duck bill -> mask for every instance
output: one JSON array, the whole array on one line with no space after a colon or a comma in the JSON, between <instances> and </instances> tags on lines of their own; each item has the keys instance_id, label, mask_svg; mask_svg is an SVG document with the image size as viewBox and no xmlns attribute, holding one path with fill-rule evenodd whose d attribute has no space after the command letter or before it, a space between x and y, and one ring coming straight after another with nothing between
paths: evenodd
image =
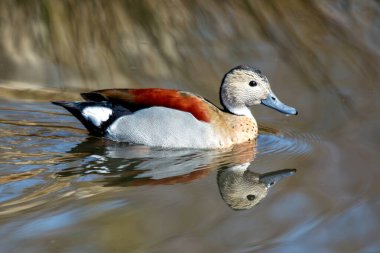
<instances>
[{"instance_id":1,"label":"duck bill","mask_svg":"<svg viewBox=\"0 0 380 253\"><path fill-rule=\"evenodd\" d=\"M286 105L280 101L272 91L271 91L267 98L262 100L261 99L261 104L262 104L278 111L285 114L290 115L297 115L298 113L296 109L292 107Z\"/></svg>"},{"instance_id":2,"label":"duck bill","mask_svg":"<svg viewBox=\"0 0 380 253\"><path fill-rule=\"evenodd\" d=\"M288 177L295 174L297 170L293 169L283 169L285 170L280 170L267 173L260 175L259 180L261 183L265 184L267 188L269 188L280 181L284 178Z\"/></svg>"}]
</instances>

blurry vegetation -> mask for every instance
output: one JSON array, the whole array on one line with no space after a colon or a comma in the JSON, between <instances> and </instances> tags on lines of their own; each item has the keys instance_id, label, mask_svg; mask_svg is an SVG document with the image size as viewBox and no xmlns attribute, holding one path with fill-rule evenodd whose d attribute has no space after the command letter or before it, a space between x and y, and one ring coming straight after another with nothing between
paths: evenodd
<instances>
[{"instance_id":1,"label":"blurry vegetation","mask_svg":"<svg viewBox=\"0 0 380 253\"><path fill-rule=\"evenodd\" d=\"M327 88L341 97L339 86L363 82L371 88L379 78L378 68L380 61L379 52L380 36L380 3L374 0L360 1L351 0L323 1L286 0L282 1L200 1L136 1L77 1L73 0L15 1L0 1L0 78L7 88L16 85L13 81L38 84L49 87L65 89L91 89L111 87L147 87L156 86L196 90L201 88L211 94L215 92L225 71L238 64L247 63L255 64L271 75L274 68L283 65L303 84L314 90Z\"/></svg>"}]
</instances>

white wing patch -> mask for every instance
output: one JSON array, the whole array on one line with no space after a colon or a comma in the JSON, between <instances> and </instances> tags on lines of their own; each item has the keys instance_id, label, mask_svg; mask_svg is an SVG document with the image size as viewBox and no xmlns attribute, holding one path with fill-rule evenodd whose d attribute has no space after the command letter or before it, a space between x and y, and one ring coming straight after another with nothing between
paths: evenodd
<instances>
[{"instance_id":1,"label":"white wing patch","mask_svg":"<svg viewBox=\"0 0 380 253\"><path fill-rule=\"evenodd\" d=\"M113 113L111 109L106 107L96 106L91 106L84 108L82 111L82 115L88 120L92 122L95 126L99 127L103 122L107 121L112 114Z\"/></svg>"}]
</instances>

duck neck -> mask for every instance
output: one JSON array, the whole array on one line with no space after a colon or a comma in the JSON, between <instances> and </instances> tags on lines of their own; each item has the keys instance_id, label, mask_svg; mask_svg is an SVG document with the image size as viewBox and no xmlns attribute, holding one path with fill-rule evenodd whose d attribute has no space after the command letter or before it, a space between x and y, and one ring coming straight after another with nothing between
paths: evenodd
<instances>
[{"instance_id":1,"label":"duck neck","mask_svg":"<svg viewBox=\"0 0 380 253\"><path fill-rule=\"evenodd\" d=\"M249 108L243 104L241 105L232 105L229 102L228 98L221 94L221 103L225 110L235 115L240 116L245 116L251 118L253 118L253 116Z\"/></svg>"},{"instance_id":2,"label":"duck neck","mask_svg":"<svg viewBox=\"0 0 380 253\"><path fill-rule=\"evenodd\" d=\"M243 107L228 107L230 108L226 107L225 109L230 112L238 116L245 116L251 118L253 118L253 116L250 110L245 106Z\"/></svg>"}]
</instances>

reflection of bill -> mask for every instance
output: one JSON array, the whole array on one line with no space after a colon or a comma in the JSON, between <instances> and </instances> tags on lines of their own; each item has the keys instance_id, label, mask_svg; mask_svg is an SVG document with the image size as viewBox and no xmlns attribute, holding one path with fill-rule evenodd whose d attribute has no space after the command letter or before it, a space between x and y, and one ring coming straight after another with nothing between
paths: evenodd
<instances>
[{"instance_id":1,"label":"reflection of bill","mask_svg":"<svg viewBox=\"0 0 380 253\"><path fill-rule=\"evenodd\" d=\"M180 150L156 149L143 146L136 146L104 141L104 140L90 138L87 142L83 142L73 149L72 152L86 154L88 150L93 151L95 146L98 152L87 156L82 160L84 164L79 167L63 170L57 174L64 177L77 175L92 174L102 175L102 181L106 187L128 187L150 185L168 185L182 183L188 183L201 179L218 170L217 182L222 199L234 210L251 208L265 198L270 187L284 178L294 174L295 169L287 169L261 174L253 172L247 169L252 163L256 154L256 143L247 143L235 146L227 150L213 150L209 151L189 150Z\"/></svg>"},{"instance_id":2,"label":"reflection of bill","mask_svg":"<svg viewBox=\"0 0 380 253\"><path fill-rule=\"evenodd\" d=\"M283 178L293 175L296 170L294 169L285 169L262 174L258 174L247 169L250 163L245 163L247 164L238 165L222 170L218 171L218 184L220 193L223 199L232 209L237 210L248 209L258 204L262 199L266 197L269 189Z\"/></svg>"}]
</instances>

